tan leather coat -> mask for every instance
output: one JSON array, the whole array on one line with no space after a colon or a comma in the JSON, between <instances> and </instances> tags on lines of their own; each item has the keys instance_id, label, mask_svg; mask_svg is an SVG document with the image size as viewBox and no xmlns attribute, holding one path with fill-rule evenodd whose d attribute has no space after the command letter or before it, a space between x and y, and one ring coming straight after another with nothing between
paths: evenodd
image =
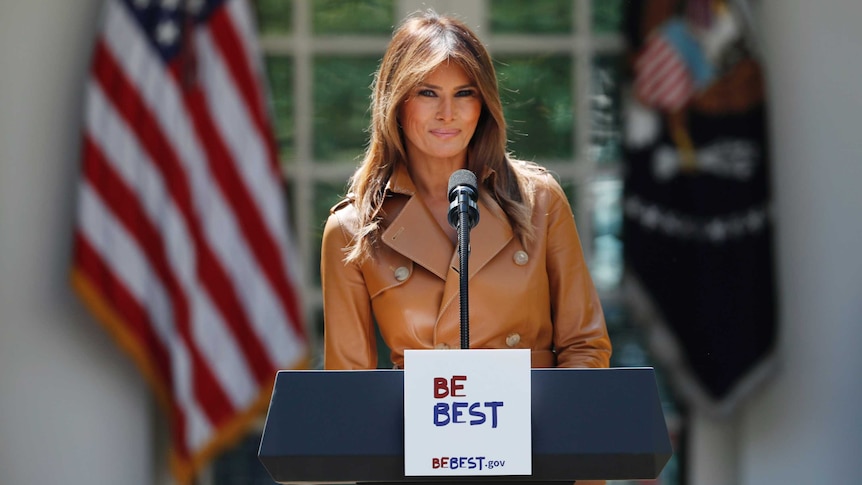
<instances>
[{"instance_id":1,"label":"tan leather coat","mask_svg":"<svg viewBox=\"0 0 862 485\"><path fill-rule=\"evenodd\" d=\"M384 204L385 224L374 258L360 264L344 263L345 251L357 230L355 207L347 200L333 207L323 234L321 267L325 322L325 367L329 369L370 369L378 367L374 320L391 351L392 364L403 368L403 349L460 348L459 264L457 250L420 199L412 196L416 190L405 167L398 165L387 186L388 196ZM470 234L469 291L470 348L532 348L532 367L608 367L611 349L601 306L586 265L570 206L559 184L548 174L537 180L532 219L537 238L525 248L515 236L503 210L489 198L479 198L480 220Z\"/></svg>"}]
</instances>

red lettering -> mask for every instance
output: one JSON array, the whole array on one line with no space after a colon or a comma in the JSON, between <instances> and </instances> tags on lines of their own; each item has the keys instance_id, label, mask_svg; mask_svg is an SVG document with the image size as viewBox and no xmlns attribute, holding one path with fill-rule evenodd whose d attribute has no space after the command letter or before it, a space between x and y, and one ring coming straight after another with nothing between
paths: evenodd
<instances>
[{"instance_id":1,"label":"red lettering","mask_svg":"<svg viewBox=\"0 0 862 485\"><path fill-rule=\"evenodd\" d=\"M434 398L439 399L447 397L449 394L448 383L446 379L441 377L436 377L433 379L434 391Z\"/></svg>"},{"instance_id":2,"label":"red lettering","mask_svg":"<svg viewBox=\"0 0 862 485\"><path fill-rule=\"evenodd\" d=\"M463 391L465 386L464 382L467 380L467 376L461 375L455 375L448 381L442 377L433 377L433 394L435 399L441 399L449 396L456 397L466 397L465 393L458 393L458 391Z\"/></svg>"},{"instance_id":3,"label":"red lettering","mask_svg":"<svg viewBox=\"0 0 862 485\"><path fill-rule=\"evenodd\" d=\"M456 392L464 389L464 385L457 382L463 382L467 380L467 376L461 375L456 375L451 377L451 395L454 397L466 397L466 394L457 394Z\"/></svg>"}]
</instances>

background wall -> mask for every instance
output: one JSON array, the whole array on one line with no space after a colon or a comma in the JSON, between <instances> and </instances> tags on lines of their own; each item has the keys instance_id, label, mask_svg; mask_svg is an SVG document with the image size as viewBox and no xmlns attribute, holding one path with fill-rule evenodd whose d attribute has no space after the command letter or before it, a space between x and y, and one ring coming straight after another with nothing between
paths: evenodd
<instances>
[{"instance_id":1,"label":"background wall","mask_svg":"<svg viewBox=\"0 0 862 485\"><path fill-rule=\"evenodd\" d=\"M0 4L0 185L0 483L14 485L45 483L90 484L152 484L155 469L151 415L152 401L137 372L71 293L67 276L74 208L74 184L79 170L79 140L83 84L87 72L100 1L90 0L71 2L16 0Z\"/></svg>"},{"instance_id":2,"label":"background wall","mask_svg":"<svg viewBox=\"0 0 862 485\"><path fill-rule=\"evenodd\" d=\"M854 79L862 79L862 63L857 59L862 37L857 21L862 18L862 1L848 0L820 2L771 0L762 2L761 22L769 81L775 171L773 176L778 220L778 259L782 329L781 348L785 364L782 373L742 415L737 440L739 463L738 483L755 484L792 483L858 483L862 474L862 419L857 415L862 407L862 380L857 375L862 366L862 258L858 252L862 246L862 189L862 131L858 121L862 113L862 95Z\"/></svg>"},{"instance_id":3,"label":"background wall","mask_svg":"<svg viewBox=\"0 0 862 485\"><path fill-rule=\"evenodd\" d=\"M165 474L151 399L140 377L71 293L67 281L83 90L100 1L5 0L0 7L0 483L13 485L60 481L67 484L152 484ZM862 135L858 123L862 109L858 80L862 78L862 63L855 57L862 46L858 20L862 18L862 1L759 0L757 14L768 77L771 112L777 230L783 366L781 373L732 422L716 423L695 416L691 438L690 485L814 483L854 484L862 474L862 424L857 415L862 406L862 385L857 375L862 363L858 346L862 339L862 218L857 214L862 206Z\"/></svg>"}]
</instances>

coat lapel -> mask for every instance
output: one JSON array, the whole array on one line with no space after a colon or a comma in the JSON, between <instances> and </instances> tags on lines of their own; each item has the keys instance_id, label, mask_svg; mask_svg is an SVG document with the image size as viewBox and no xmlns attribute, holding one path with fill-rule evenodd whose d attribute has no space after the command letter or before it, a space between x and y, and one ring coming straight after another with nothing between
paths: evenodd
<instances>
[{"instance_id":1,"label":"coat lapel","mask_svg":"<svg viewBox=\"0 0 862 485\"><path fill-rule=\"evenodd\" d=\"M505 247L509 244L513 236L513 231L501 207L491 200L487 204L480 198L478 205L480 213L479 223L473 228L470 235L471 251L468 268L471 278ZM457 256L455 260L457 266Z\"/></svg>"},{"instance_id":2,"label":"coat lapel","mask_svg":"<svg viewBox=\"0 0 862 485\"><path fill-rule=\"evenodd\" d=\"M453 250L452 244L423 203L416 197L410 197L400 212L389 224L382 236L383 242L394 250L430 271L442 279L446 279Z\"/></svg>"},{"instance_id":3,"label":"coat lapel","mask_svg":"<svg viewBox=\"0 0 862 485\"><path fill-rule=\"evenodd\" d=\"M406 169L400 164L396 166L387 188L390 193L410 196L399 212L388 224L382 235L382 242L399 253L425 268L445 281L445 286L437 323L459 294L459 262L458 253L427 208L415 195L415 188ZM470 231L471 252L468 262L469 278L471 279L503 249L508 245L513 236L512 229L502 208L488 197L480 197L478 204L480 215L479 223Z\"/></svg>"},{"instance_id":4,"label":"coat lapel","mask_svg":"<svg viewBox=\"0 0 862 485\"><path fill-rule=\"evenodd\" d=\"M486 204L481 197L478 204L480 219L477 225L470 232L470 255L468 261L469 280L471 279L485 266L511 241L513 234L511 227L501 208L492 201ZM457 247L449 264L449 273L446 280L442 302L438 316L438 323L449 306L456 300L460 290L459 263Z\"/></svg>"}]
</instances>

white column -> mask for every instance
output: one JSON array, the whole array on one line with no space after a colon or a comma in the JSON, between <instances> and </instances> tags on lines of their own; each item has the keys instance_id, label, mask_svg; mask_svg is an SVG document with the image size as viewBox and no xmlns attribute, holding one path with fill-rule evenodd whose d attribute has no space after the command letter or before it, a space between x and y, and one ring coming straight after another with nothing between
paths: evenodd
<instances>
[{"instance_id":1,"label":"white column","mask_svg":"<svg viewBox=\"0 0 862 485\"><path fill-rule=\"evenodd\" d=\"M746 410L740 433L740 485L792 483L858 484L862 475L862 381L858 375L862 365L862 296L862 219L858 213L862 203L862 139L859 122L862 104L858 79L862 78L862 64L858 60L862 39L858 21L862 16L862 4L857 0L830 0L825 2L762 0L759 15L768 75L773 144L773 176L778 243L782 372Z\"/></svg>"},{"instance_id":2,"label":"white column","mask_svg":"<svg viewBox=\"0 0 862 485\"><path fill-rule=\"evenodd\" d=\"M688 425L688 444L687 483L694 485L733 485L739 483L738 479L736 435L737 426L735 418L731 418L719 420L692 411Z\"/></svg>"}]
</instances>

